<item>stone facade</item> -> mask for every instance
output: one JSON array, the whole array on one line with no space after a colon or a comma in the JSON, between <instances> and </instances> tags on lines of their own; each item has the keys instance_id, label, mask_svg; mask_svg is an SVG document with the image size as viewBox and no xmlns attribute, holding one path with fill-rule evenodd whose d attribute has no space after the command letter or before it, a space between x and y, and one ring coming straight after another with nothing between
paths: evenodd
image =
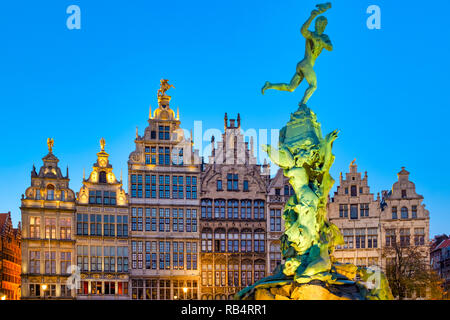
<instances>
[{"instance_id":1,"label":"stone facade","mask_svg":"<svg viewBox=\"0 0 450 320\"><path fill-rule=\"evenodd\" d=\"M200 163L197 151L193 151L193 142L191 137L185 137L184 132L180 127L179 115L170 108L170 96L163 94L158 96L158 107L154 112L150 111L147 127L142 137L136 131L135 150L129 156L128 169L129 204L131 220L130 243L130 257L131 299L169 300L173 299L197 299L199 294L199 265L198 261L199 239L198 223L199 209L198 189L200 181Z\"/></svg>"},{"instance_id":2,"label":"stone facade","mask_svg":"<svg viewBox=\"0 0 450 320\"><path fill-rule=\"evenodd\" d=\"M59 159L52 153L53 141L49 145L49 152L38 174L33 166L30 185L22 199L22 299L54 298L59 299L135 299L142 300L175 299L230 299L241 289L272 273L282 261L279 238L284 232L283 210L286 201L295 193L281 170L271 179L269 165L257 163L252 137L246 137L242 132L240 115L235 119L224 118L224 130L221 141L211 140L211 153L206 164L194 149L192 135L180 128L179 113L170 108L171 97L165 94L170 85L165 81L158 93L158 109L149 112L148 125L141 136L136 128L135 150L130 153L128 163L128 192L122 189L122 178L116 179L102 138L101 149L87 179L83 176L82 186L77 196L69 187L69 177L62 175L58 165ZM328 204L328 217L343 233L345 244L337 248L334 255L337 260L361 266L386 265L382 257L383 248L397 238L401 243L419 246L428 257L429 214L409 177L409 173L403 168L390 192L384 191L375 198L369 187L367 172L362 175L353 161L345 178L341 173L336 192ZM80 269L81 284L77 291L68 289L68 280L75 265Z\"/></svg>"},{"instance_id":3,"label":"stone facade","mask_svg":"<svg viewBox=\"0 0 450 320\"><path fill-rule=\"evenodd\" d=\"M212 153L201 175L201 213L200 220L201 242L201 299L212 299L219 300L232 299L236 292L262 278L267 274L267 249L266 238L267 218L266 205L267 189L269 178L269 165L258 165L254 155L253 140L245 142L241 129L240 116L229 121L225 113L224 126L224 132L221 140L215 147L215 137L212 137Z\"/></svg>"},{"instance_id":4,"label":"stone facade","mask_svg":"<svg viewBox=\"0 0 450 320\"><path fill-rule=\"evenodd\" d=\"M21 292L20 288L21 282L21 224L19 223L18 228L13 228L10 211L7 213L0 213L0 299L9 300L19 300L21 296Z\"/></svg>"},{"instance_id":5,"label":"stone facade","mask_svg":"<svg viewBox=\"0 0 450 320\"><path fill-rule=\"evenodd\" d=\"M350 172L345 174L345 178L340 173L339 185L331 200L328 205L328 216L330 221L338 226L343 235L345 244L337 247L334 255L337 260L341 262L354 264L361 267L367 267L373 265L379 265L381 261L381 249L380 198L374 199L374 195L370 191L367 172L363 175L357 171L357 164L351 163L349 170Z\"/></svg>"},{"instance_id":6,"label":"stone facade","mask_svg":"<svg viewBox=\"0 0 450 320\"><path fill-rule=\"evenodd\" d=\"M43 165L37 174L34 165L31 174L31 186L27 188L21 202L22 227L22 266L21 289L22 299L71 299L75 297L75 291L69 289L67 281L71 274L70 266L75 264L74 216L75 210L75 194L69 187L69 175L63 176L58 165L59 160L52 152L53 142L49 147L49 152L43 159Z\"/></svg>"},{"instance_id":7,"label":"stone facade","mask_svg":"<svg viewBox=\"0 0 450 320\"><path fill-rule=\"evenodd\" d=\"M429 266L429 249L430 245L429 222L429 211L425 209L425 204L423 204L423 196L416 193L415 184L409 180L409 172L403 167L398 174L398 181L394 183L390 192L383 191L382 209L380 214L381 236L383 242L383 246L391 246L393 241L397 241L401 246L413 246L420 247L424 254L424 258ZM385 267L387 261L383 261L383 267Z\"/></svg>"},{"instance_id":8,"label":"stone facade","mask_svg":"<svg viewBox=\"0 0 450 320\"><path fill-rule=\"evenodd\" d=\"M283 262L283 259L281 255L280 238L284 231L284 221L282 217L285 203L294 193L293 189L289 183L288 178L285 177L282 170L278 170L274 178L271 179L268 190L267 201L267 245L268 254L267 263L268 272L273 272L277 266Z\"/></svg>"},{"instance_id":9,"label":"stone facade","mask_svg":"<svg viewBox=\"0 0 450 320\"><path fill-rule=\"evenodd\" d=\"M77 195L76 212L76 259L81 279L77 294L77 299L129 299L128 289L129 281L129 244L128 240L129 230L129 214L127 194L122 188L122 178L117 180L109 160L109 154L104 151L105 141L101 139L101 150L97 155L97 161L93 166L92 171L87 179L83 176L82 187Z\"/></svg>"}]
</instances>

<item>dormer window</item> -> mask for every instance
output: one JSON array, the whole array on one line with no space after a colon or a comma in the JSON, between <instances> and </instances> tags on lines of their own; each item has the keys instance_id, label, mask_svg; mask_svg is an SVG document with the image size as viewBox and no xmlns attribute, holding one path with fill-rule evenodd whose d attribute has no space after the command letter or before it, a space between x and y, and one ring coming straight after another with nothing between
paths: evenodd
<instances>
[{"instance_id":1,"label":"dormer window","mask_svg":"<svg viewBox=\"0 0 450 320\"><path fill-rule=\"evenodd\" d=\"M47 200L54 200L54 186L52 185L48 185L47 190Z\"/></svg>"},{"instance_id":2,"label":"dormer window","mask_svg":"<svg viewBox=\"0 0 450 320\"><path fill-rule=\"evenodd\" d=\"M401 196L403 199L407 198L407 195L406 190L401 190Z\"/></svg>"},{"instance_id":3,"label":"dormer window","mask_svg":"<svg viewBox=\"0 0 450 320\"><path fill-rule=\"evenodd\" d=\"M101 171L99 174L99 183L107 183L106 174L106 172L105 171Z\"/></svg>"}]
</instances>

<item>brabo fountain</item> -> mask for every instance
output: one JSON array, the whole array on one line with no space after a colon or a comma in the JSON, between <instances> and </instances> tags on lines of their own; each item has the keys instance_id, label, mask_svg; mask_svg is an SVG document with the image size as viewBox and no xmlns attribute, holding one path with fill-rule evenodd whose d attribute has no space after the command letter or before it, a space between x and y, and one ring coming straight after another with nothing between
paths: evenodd
<instances>
[{"instance_id":1,"label":"brabo fountain","mask_svg":"<svg viewBox=\"0 0 450 320\"><path fill-rule=\"evenodd\" d=\"M358 267L352 264L343 264L336 261L333 256L336 245L344 244L342 234L336 226L327 220L327 205L328 195L334 183L329 171L334 159L332 152L332 145L338 134L336 130L323 137L315 113L305 105L318 86L313 67L317 58L324 49L331 51L333 49L330 39L323 33L327 24L327 19L320 15L331 8L331 3L317 5L301 29L301 33L306 39L306 51L304 59L298 63L296 72L289 84L282 83L276 84L266 82L262 90L263 95L268 88L293 92L305 78L309 85L297 111L292 114L290 120L280 132L278 147L263 146L272 161L280 167L296 192L286 203L283 214L285 225L285 231L281 238L281 249L285 262L276 269L274 274L261 280L237 293L234 299L243 300L333 300L393 299L387 280L383 273L375 268ZM308 31L309 26L316 17L315 31Z\"/></svg>"}]
</instances>

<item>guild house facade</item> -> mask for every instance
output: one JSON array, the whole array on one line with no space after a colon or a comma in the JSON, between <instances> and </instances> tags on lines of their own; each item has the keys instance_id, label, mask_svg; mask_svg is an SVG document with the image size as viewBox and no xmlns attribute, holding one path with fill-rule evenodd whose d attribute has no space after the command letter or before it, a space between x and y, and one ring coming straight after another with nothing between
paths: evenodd
<instances>
[{"instance_id":1,"label":"guild house facade","mask_svg":"<svg viewBox=\"0 0 450 320\"><path fill-rule=\"evenodd\" d=\"M21 226L20 221L17 228L13 228L10 211L9 213L0 213L0 300L19 300L21 296L20 284L21 264Z\"/></svg>"},{"instance_id":2,"label":"guild house facade","mask_svg":"<svg viewBox=\"0 0 450 320\"><path fill-rule=\"evenodd\" d=\"M27 188L21 202L22 224L22 264L21 287L22 299L73 299L77 293L69 288L68 282L71 272L70 266L75 264L75 242L74 233L75 195L69 186L69 174L68 170L64 177L58 165L59 160L53 153L53 139L48 139L48 147L49 153L42 159L43 163L38 174L34 166L31 175L31 186Z\"/></svg>"},{"instance_id":3,"label":"guild house facade","mask_svg":"<svg viewBox=\"0 0 450 320\"><path fill-rule=\"evenodd\" d=\"M211 153L206 161L194 150L192 134L181 128L179 112L170 107L171 98L166 92L172 87L167 80L161 80L161 87L157 94L158 106L149 112L147 126L141 135L137 128L133 151L128 155L127 190L123 190L122 177L117 179L105 148L105 140L101 139L97 160L87 178L83 172L82 186L76 196L69 186L69 173L63 176L58 165L59 160L53 153L53 139L48 139L49 150L38 173L33 165L31 184L26 190L21 203L22 223L21 287L17 290L23 299L126 299L149 300L198 299L232 299L236 292L270 274L282 263L279 239L284 230L283 213L284 204L294 192L280 169L272 179L269 164L257 164L253 138L244 136L239 113L235 119L224 118L224 129L220 142L211 137ZM383 249L397 239L403 244L419 246L426 254L429 236L429 215L406 170L402 169L391 191L375 197L369 186L367 173L361 174L353 161L347 174L340 175L339 184L328 205L328 218L342 230L345 244L337 248L335 255L337 260L362 266L387 265L382 258ZM77 279L79 284L75 289L71 286ZM7 296L13 298L19 295L15 293Z\"/></svg>"},{"instance_id":4,"label":"guild house facade","mask_svg":"<svg viewBox=\"0 0 450 320\"><path fill-rule=\"evenodd\" d=\"M94 164L88 178L83 177L81 190L77 193L76 210L76 262L80 275L80 283L77 293L77 299L128 299L129 293L129 212L127 195L122 186L122 177L118 180L113 172L113 168L109 161L109 155L105 150L105 141L102 137L100 144L101 150L97 154L97 160Z\"/></svg>"},{"instance_id":5,"label":"guild house facade","mask_svg":"<svg viewBox=\"0 0 450 320\"><path fill-rule=\"evenodd\" d=\"M175 113L170 106L171 97L164 92L171 86L162 80L161 88L158 92L158 107L154 112L150 109L148 124L142 136L136 132L135 149L129 156L128 167L128 177L130 220L130 263L131 299L160 300L185 299L199 299L199 209L200 163L198 152L194 152L192 137L185 137L185 132L180 127L179 112Z\"/></svg>"},{"instance_id":6,"label":"guild house facade","mask_svg":"<svg viewBox=\"0 0 450 320\"><path fill-rule=\"evenodd\" d=\"M232 299L236 292L266 276L267 270L266 220L267 218L266 201L268 183L270 178L268 165L258 165L254 153L253 138L246 142L241 132L240 114L236 119L228 119L225 113L222 141L218 142L216 148L214 135L211 142L212 153L201 175L201 211L200 222L201 244L201 299L216 300Z\"/></svg>"}]
</instances>

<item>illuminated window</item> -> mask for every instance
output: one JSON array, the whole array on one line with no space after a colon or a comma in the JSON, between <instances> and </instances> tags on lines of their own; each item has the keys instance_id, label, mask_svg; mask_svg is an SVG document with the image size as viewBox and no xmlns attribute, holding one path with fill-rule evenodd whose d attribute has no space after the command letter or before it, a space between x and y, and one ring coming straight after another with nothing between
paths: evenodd
<instances>
[{"instance_id":1,"label":"illuminated window","mask_svg":"<svg viewBox=\"0 0 450 320\"><path fill-rule=\"evenodd\" d=\"M48 185L47 190L47 200L54 200L54 186L52 185Z\"/></svg>"},{"instance_id":2,"label":"illuminated window","mask_svg":"<svg viewBox=\"0 0 450 320\"><path fill-rule=\"evenodd\" d=\"M36 239L40 238L40 217L30 217L30 238L34 238Z\"/></svg>"}]
</instances>

